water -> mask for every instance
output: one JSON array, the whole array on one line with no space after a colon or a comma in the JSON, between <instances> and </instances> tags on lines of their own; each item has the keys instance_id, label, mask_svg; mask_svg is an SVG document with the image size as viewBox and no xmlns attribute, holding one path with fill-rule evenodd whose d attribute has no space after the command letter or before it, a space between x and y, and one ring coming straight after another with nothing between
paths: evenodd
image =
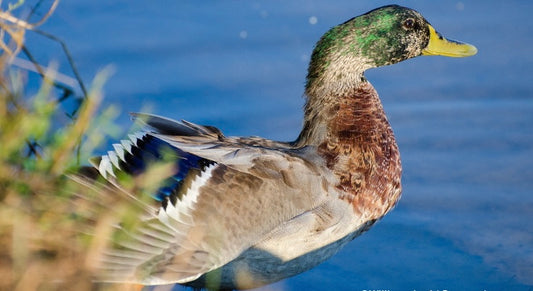
<instances>
[{"instance_id":1,"label":"water","mask_svg":"<svg viewBox=\"0 0 533 291\"><path fill-rule=\"evenodd\" d=\"M443 35L476 44L480 52L475 57L460 59L425 57L370 71L366 75L379 92L400 146L404 168L403 197L397 208L369 231L352 242L337 255L313 270L265 288L289 290L322 289L353 290L375 289L410 290L532 290L533 282L533 102L531 38L533 1L401 1L403 5L419 10ZM106 85L105 105L118 104L123 112L117 121L126 129L129 125L128 112L142 110L148 106L153 113L219 127L228 135L258 135L274 139L293 140L300 130L303 85L310 53L315 42L330 27L388 2L335 1L241 1L206 3L186 1L63 1L52 18L43 28L65 40L85 80L90 80L98 70L112 63L116 71ZM57 45L30 35L28 47L40 47L36 54L43 59L58 58L63 73L70 74Z\"/></svg>"}]
</instances>

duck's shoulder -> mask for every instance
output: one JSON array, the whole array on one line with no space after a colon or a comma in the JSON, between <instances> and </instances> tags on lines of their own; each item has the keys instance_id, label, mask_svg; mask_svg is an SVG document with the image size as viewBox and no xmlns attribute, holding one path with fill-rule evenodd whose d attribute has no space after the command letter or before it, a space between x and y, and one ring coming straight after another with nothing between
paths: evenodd
<instances>
[{"instance_id":1,"label":"duck's shoulder","mask_svg":"<svg viewBox=\"0 0 533 291\"><path fill-rule=\"evenodd\" d=\"M277 141L256 136L251 136L247 137L231 137L227 138L227 141L243 146L247 146L258 147L275 150L286 151L290 151L295 149L293 143L289 142L285 142Z\"/></svg>"},{"instance_id":2,"label":"duck's shoulder","mask_svg":"<svg viewBox=\"0 0 533 291\"><path fill-rule=\"evenodd\" d=\"M136 118L140 119L144 125L150 129L148 135L171 146L189 155L193 155L242 172L248 173L275 170L279 172L284 170L295 171L299 170L302 174L316 172L323 164L318 158L318 152L316 147L297 147L294 143L277 141L256 136L246 137L226 137L217 127L196 124L184 120L178 121L154 115L144 114L135 114Z\"/></svg>"}]
</instances>

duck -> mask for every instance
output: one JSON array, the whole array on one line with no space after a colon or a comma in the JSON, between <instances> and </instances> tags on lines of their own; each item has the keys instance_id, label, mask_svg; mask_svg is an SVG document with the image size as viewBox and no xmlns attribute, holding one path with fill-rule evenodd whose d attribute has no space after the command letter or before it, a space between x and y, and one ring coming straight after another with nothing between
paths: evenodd
<instances>
[{"instance_id":1,"label":"duck","mask_svg":"<svg viewBox=\"0 0 533 291\"><path fill-rule=\"evenodd\" d=\"M133 227L116 224L114 231L125 235L116 235L98 261L97 281L149 285L180 284L191 287L223 290L256 288L302 273L324 262L352 240L368 230L397 204L401 196L402 167L398 146L378 94L364 74L368 69L390 65L419 56L465 57L475 55L478 51L473 45L446 39L417 11L397 5L388 5L367 12L330 29L317 42L311 55L305 86L305 99L303 127L298 137L292 142L275 141L257 137L228 137L215 127L143 113L132 114L133 118L142 123L144 129L113 145L113 150L90 161L99 178L79 175L75 179L90 186L98 181L142 204ZM151 171L152 182L149 187L128 187L124 181L144 177Z\"/></svg>"}]
</instances>

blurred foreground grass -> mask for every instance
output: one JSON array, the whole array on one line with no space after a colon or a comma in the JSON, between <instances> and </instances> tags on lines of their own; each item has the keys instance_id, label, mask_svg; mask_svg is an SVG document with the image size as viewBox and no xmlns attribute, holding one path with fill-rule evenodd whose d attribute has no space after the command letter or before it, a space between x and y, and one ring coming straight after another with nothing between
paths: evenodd
<instances>
[{"instance_id":1,"label":"blurred foreground grass","mask_svg":"<svg viewBox=\"0 0 533 291\"><path fill-rule=\"evenodd\" d=\"M26 93L25 77L29 72L11 67L22 50L28 58L31 48L24 47L24 35L35 26L13 15L12 11L25 3L19 0L16 4L0 11L0 193L0 290L81 290L110 289L124 290L130 286L109 286L92 284L95 261L108 243L107 239L123 210L126 202L116 195L101 195L107 190L97 187L87 187L74 182L63 174L70 172L75 172L82 162L86 161L93 149L101 143L105 134L104 129L115 129L112 123L113 110L107 110L97 116L97 108L102 96L102 88L108 74L104 72L97 75L89 89L84 95L74 114L65 113L60 105L66 94L64 88L56 80L56 71L48 68L45 72L37 70L42 77L40 89L34 94ZM58 115L67 116L68 122L57 123ZM50 10L43 19L51 14L58 1L54 1Z\"/></svg>"}]
</instances>

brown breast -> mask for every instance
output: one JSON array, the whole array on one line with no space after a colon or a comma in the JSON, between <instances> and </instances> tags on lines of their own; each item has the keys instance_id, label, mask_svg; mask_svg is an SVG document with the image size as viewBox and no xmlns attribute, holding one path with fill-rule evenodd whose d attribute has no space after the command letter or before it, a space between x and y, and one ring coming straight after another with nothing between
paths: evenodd
<instances>
[{"instance_id":1,"label":"brown breast","mask_svg":"<svg viewBox=\"0 0 533 291\"><path fill-rule=\"evenodd\" d=\"M328 123L328 138L318 146L319 154L325 159L327 167L338 177L337 189L341 192L340 198L352 204L355 213L369 215L371 219L380 218L394 206L400 197L401 189L401 165L400 156L393 132L387 120L377 93L369 82L364 82L359 88L344 96L338 97L336 103L331 110L336 111Z\"/></svg>"}]
</instances>

